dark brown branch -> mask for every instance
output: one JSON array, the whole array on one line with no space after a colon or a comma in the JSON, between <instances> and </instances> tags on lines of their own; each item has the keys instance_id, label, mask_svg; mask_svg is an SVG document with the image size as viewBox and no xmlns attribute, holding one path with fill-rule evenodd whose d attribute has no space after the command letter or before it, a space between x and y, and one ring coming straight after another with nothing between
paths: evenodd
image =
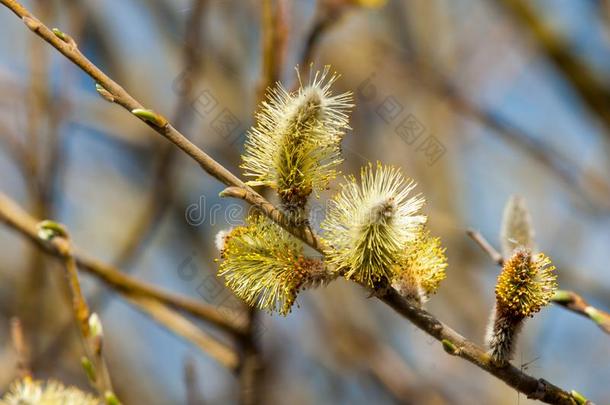
<instances>
[{"instance_id":1,"label":"dark brown branch","mask_svg":"<svg viewBox=\"0 0 610 405\"><path fill-rule=\"evenodd\" d=\"M539 400L546 403L555 404L575 405L576 403L571 394L543 379L537 379L526 374L517 368L511 365L500 367L495 366L491 361L489 356L483 349L471 342L424 310L411 305L394 290L390 289L385 295L378 298L431 336L440 341L447 347L447 343L456 350L450 353L464 359L495 376L520 392L526 394L528 398Z\"/></svg>"}]
</instances>

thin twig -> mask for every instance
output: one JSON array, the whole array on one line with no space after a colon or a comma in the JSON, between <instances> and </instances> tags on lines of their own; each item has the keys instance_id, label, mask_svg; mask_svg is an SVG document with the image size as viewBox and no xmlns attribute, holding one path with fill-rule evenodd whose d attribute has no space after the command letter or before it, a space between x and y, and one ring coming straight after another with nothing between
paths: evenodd
<instances>
[{"instance_id":1,"label":"thin twig","mask_svg":"<svg viewBox=\"0 0 610 405\"><path fill-rule=\"evenodd\" d=\"M33 223L33 218L29 218L11 201L0 193L0 220L34 241L48 252L64 260L73 297L73 309L83 337L87 339L91 337L89 321L90 315L86 302L80 291L80 286L76 269L77 265L97 276L124 296L124 298L136 306L170 330L190 341L202 349L221 364L233 370L237 369L238 359L235 352L202 331L190 321L168 307L182 310L216 325L238 336L243 336L242 327L231 322L215 309L181 297L175 296L130 278L110 267L77 254L66 239L60 237L44 240L39 237L36 229L32 229L32 224L26 224L23 219Z\"/></svg>"},{"instance_id":2,"label":"thin twig","mask_svg":"<svg viewBox=\"0 0 610 405\"><path fill-rule=\"evenodd\" d=\"M240 384L239 401L240 405L255 405L261 403L259 378L262 372L262 361L258 345L256 338L257 326L259 311L254 308L249 308L248 313L248 331L240 341L240 345L242 353L240 365L239 379Z\"/></svg>"},{"instance_id":3,"label":"thin twig","mask_svg":"<svg viewBox=\"0 0 610 405\"><path fill-rule=\"evenodd\" d=\"M473 229L469 229L465 232L470 238L474 240L481 249L486 252L495 263L500 266L503 266L504 259L501 253L497 250L483 237L481 233Z\"/></svg>"},{"instance_id":4,"label":"thin twig","mask_svg":"<svg viewBox=\"0 0 610 405\"><path fill-rule=\"evenodd\" d=\"M203 405L204 403L203 397L200 388L198 384L198 374L195 363L192 357L189 356L185 359L184 364L184 380L186 392L186 405Z\"/></svg>"},{"instance_id":5,"label":"thin twig","mask_svg":"<svg viewBox=\"0 0 610 405\"><path fill-rule=\"evenodd\" d=\"M343 3L331 4L328 2L321 2L316 14L314 24L309 33L306 39L304 48L300 58L300 68L303 69L313 63L314 56L317 50L321 40L327 32L341 20L347 8Z\"/></svg>"},{"instance_id":6,"label":"thin twig","mask_svg":"<svg viewBox=\"0 0 610 405\"><path fill-rule=\"evenodd\" d=\"M558 290L552 300L554 303L589 319L595 323L601 329L606 333L610 335L610 314L604 311L589 305L587 301L579 295L572 291Z\"/></svg>"},{"instance_id":7,"label":"thin twig","mask_svg":"<svg viewBox=\"0 0 610 405\"><path fill-rule=\"evenodd\" d=\"M32 373L30 367L30 356L29 349L26 343L26 340L24 336L23 326L19 318L11 318L11 338L13 346L17 355L17 373L20 378L31 377Z\"/></svg>"},{"instance_id":8,"label":"thin twig","mask_svg":"<svg viewBox=\"0 0 610 405\"><path fill-rule=\"evenodd\" d=\"M265 96L266 89L281 79L280 78L286 51L287 39L287 28L285 23L286 5L284 0L263 0L261 7L262 45L262 75L259 86L258 97L259 101L263 101Z\"/></svg>"},{"instance_id":9,"label":"thin twig","mask_svg":"<svg viewBox=\"0 0 610 405\"><path fill-rule=\"evenodd\" d=\"M72 309L80 331L80 335L88 364L92 364L94 373L90 373L90 382L98 391L102 398L108 393L113 393L112 385L107 366L102 354L102 343L101 326L95 325L98 330L94 330L92 324L92 316L85 298L82 293L73 247L69 236L65 228L59 224L49 221L44 221L38 224L39 238L48 243L53 243L63 258L69 287L72 299Z\"/></svg>"},{"instance_id":10,"label":"thin twig","mask_svg":"<svg viewBox=\"0 0 610 405\"><path fill-rule=\"evenodd\" d=\"M591 320L595 323L606 333L610 334L610 314L604 311L589 305L586 300L576 293L571 291L559 290L552 299L552 302L571 311L583 316ZM504 262L502 255L484 238L482 234L469 228L466 233L470 237L483 249L497 265L502 266Z\"/></svg>"},{"instance_id":11,"label":"thin twig","mask_svg":"<svg viewBox=\"0 0 610 405\"><path fill-rule=\"evenodd\" d=\"M176 334L191 342L223 366L230 370L235 371L238 365L238 357L235 351L223 343L207 334L193 323L175 311L169 308L157 300L141 296L130 296L127 300L160 324Z\"/></svg>"},{"instance_id":12,"label":"thin twig","mask_svg":"<svg viewBox=\"0 0 610 405\"><path fill-rule=\"evenodd\" d=\"M117 256L115 263L119 268L132 269L147 244L151 240L173 199L172 185L176 174L177 150L169 143L163 143L160 149L153 178L154 183L146 205L136 224L131 231L126 243ZM174 82L174 91L179 95L173 114L173 121L175 126L183 130L190 124L194 110L190 107L202 62L203 44L201 36L202 23L208 0L193 0L191 9L186 26L186 30L183 54L183 69L181 74Z\"/></svg>"},{"instance_id":13,"label":"thin twig","mask_svg":"<svg viewBox=\"0 0 610 405\"><path fill-rule=\"evenodd\" d=\"M243 333L243 326L225 317L215 308L191 299L175 295L130 277L111 266L82 254L76 250L74 256L78 264L81 268L99 279L122 295L127 296L137 295L155 299L175 309L185 311L191 315L217 326L226 331L236 335ZM63 257L61 251L53 241L45 243L38 237L36 225L39 222L24 211L14 202L0 192L0 221L5 223L40 246L48 253L60 258Z\"/></svg>"}]
</instances>

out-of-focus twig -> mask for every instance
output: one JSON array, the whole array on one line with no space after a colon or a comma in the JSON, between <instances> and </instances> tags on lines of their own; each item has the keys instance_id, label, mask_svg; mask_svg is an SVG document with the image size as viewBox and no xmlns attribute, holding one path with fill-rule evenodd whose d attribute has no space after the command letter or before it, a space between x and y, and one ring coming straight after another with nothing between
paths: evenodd
<instances>
[{"instance_id":1,"label":"out-of-focus twig","mask_svg":"<svg viewBox=\"0 0 610 405\"><path fill-rule=\"evenodd\" d=\"M467 117L471 118L493 130L495 134L518 147L540 163L567 185L578 191L593 207L606 211L610 211L610 185L604 177L594 172L583 173L569 157L561 154L538 137L531 134L491 110L476 105L465 97L456 86L433 67L420 63L407 68L407 72L444 100L448 101L452 108Z\"/></svg>"},{"instance_id":2,"label":"out-of-focus twig","mask_svg":"<svg viewBox=\"0 0 610 405\"><path fill-rule=\"evenodd\" d=\"M212 337L203 331L193 323L175 311L169 308L157 300L146 297L134 295L126 298L127 300L160 324L177 335L193 343L205 353L214 359L229 370L235 371L238 365L238 357L235 351L223 343Z\"/></svg>"},{"instance_id":3,"label":"out-of-focus twig","mask_svg":"<svg viewBox=\"0 0 610 405\"><path fill-rule=\"evenodd\" d=\"M186 392L186 399L187 397L186 405L203 405L204 403L203 397L198 384L198 375L196 367L194 361L192 357L187 357L184 362L184 380Z\"/></svg>"},{"instance_id":4,"label":"out-of-focus twig","mask_svg":"<svg viewBox=\"0 0 610 405\"><path fill-rule=\"evenodd\" d=\"M162 144L158 153L152 188L148 201L137 221L136 225L132 228L126 242L117 256L116 263L118 267L128 269L132 268L146 244L152 237L172 200L173 191L172 187L175 174L175 166L177 158L177 150L170 144ZM186 32L183 53L183 70L174 82L174 90L178 96L177 102L174 113L174 125L181 129L187 127L192 117L193 111L191 107L192 99L202 61L202 48L201 31L203 17L208 0L193 0L191 10L186 25Z\"/></svg>"},{"instance_id":5,"label":"out-of-focus twig","mask_svg":"<svg viewBox=\"0 0 610 405\"><path fill-rule=\"evenodd\" d=\"M585 317L591 320L605 332L610 334L610 314L602 310L596 308L589 305L586 300L576 293L571 291L559 290L552 299L552 302L558 305ZM488 254L497 265L502 266L504 262L504 258L483 236L480 232L470 229L466 232L469 237L475 241L480 248Z\"/></svg>"},{"instance_id":6,"label":"out-of-focus twig","mask_svg":"<svg viewBox=\"0 0 610 405\"><path fill-rule=\"evenodd\" d=\"M263 0L261 8L262 44L262 75L259 90L259 100L263 100L265 96L265 90L279 80L281 73L286 52L287 37L288 29L286 25L286 4L285 0Z\"/></svg>"},{"instance_id":7,"label":"out-of-focus twig","mask_svg":"<svg viewBox=\"0 0 610 405\"><path fill-rule=\"evenodd\" d=\"M342 2L331 2L325 1L320 3L320 5L317 11L313 26L310 31L305 41L304 48L300 60L300 69L304 69L312 63L313 63L314 55L318 47L321 40L326 33L341 20L348 7L346 4L342 4Z\"/></svg>"},{"instance_id":8,"label":"out-of-focus twig","mask_svg":"<svg viewBox=\"0 0 610 405\"><path fill-rule=\"evenodd\" d=\"M223 316L217 309L210 306L188 298L175 295L125 275L118 270L97 260L80 253L76 250L73 257L81 268L102 281L123 296L142 296L157 300L172 308L183 311L208 322L230 333L241 335L243 326ZM62 258L63 254L53 241L45 243L38 237L37 230L38 220L32 217L6 196L0 193L0 221L5 223L40 246L49 254Z\"/></svg>"},{"instance_id":9,"label":"out-of-focus twig","mask_svg":"<svg viewBox=\"0 0 610 405\"><path fill-rule=\"evenodd\" d=\"M26 139L25 158L31 170L32 180L37 186L31 188L30 199L34 215L43 218L49 216L48 207L45 195L50 186L43 181L44 173L43 167L45 163L41 153L45 133L51 133L44 130L44 124L47 118L50 124L53 109L50 96L49 79L49 54L43 45L38 41L29 40L29 48L30 82L25 99L28 111L28 118L25 130ZM39 329L44 327L42 322L36 318L36 308L46 307L43 292L47 289L48 273L40 273L39 269L45 265L45 258L38 249L33 247L27 261L27 266L18 305L21 318L26 326L32 333L28 335L30 346L35 354L41 344ZM36 13L46 18L51 16L53 7L52 3L39 0L32 2Z\"/></svg>"},{"instance_id":10,"label":"out-of-focus twig","mask_svg":"<svg viewBox=\"0 0 610 405\"><path fill-rule=\"evenodd\" d=\"M81 289L76 261L72 244L67 230L61 225L52 221L46 220L38 223L38 237L44 243L53 243L63 260L72 301L72 310L79 329L85 353L84 361L85 369L92 384L98 391L101 397L114 396L109 372L102 353L102 328L97 315L92 315Z\"/></svg>"},{"instance_id":11,"label":"out-of-focus twig","mask_svg":"<svg viewBox=\"0 0 610 405\"><path fill-rule=\"evenodd\" d=\"M497 3L503 6L520 23L519 27L524 27L531 34L539 48L554 64L576 91L587 106L600 120L606 128L606 134L610 136L610 89L607 83L603 82L575 52L566 39L559 33L550 27L536 11L534 6L531 2L524 0L503 0Z\"/></svg>"},{"instance_id":12,"label":"out-of-focus twig","mask_svg":"<svg viewBox=\"0 0 610 405\"><path fill-rule=\"evenodd\" d=\"M264 370L261 368L263 367L261 355L256 338L256 334L259 320L259 311L254 308L248 308L248 321L247 332L239 342L241 349L241 357L239 375L240 384L239 401L240 405L255 405L261 403L261 394L260 390L259 379Z\"/></svg>"},{"instance_id":13,"label":"out-of-focus twig","mask_svg":"<svg viewBox=\"0 0 610 405\"><path fill-rule=\"evenodd\" d=\"M31 377L32 373L30 367L30 355L24 335L23 326L21 322L18 318L11 318L11 338L13 346L17 355L17 373L20 378Z\"/></svg>"}]
</instances>

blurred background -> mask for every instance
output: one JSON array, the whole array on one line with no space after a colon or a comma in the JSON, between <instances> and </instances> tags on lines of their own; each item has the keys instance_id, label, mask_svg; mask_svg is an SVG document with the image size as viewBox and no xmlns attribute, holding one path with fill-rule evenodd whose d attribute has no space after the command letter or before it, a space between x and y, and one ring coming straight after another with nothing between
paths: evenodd
<instances>
[{"instance_id":1,"label":"blurred background","mask_svg":"<svg viewBox=\"0 0 610 405\"><path fill-rule=\"evenodd\" d=\"M165 115L181 132L236 174L244 140L265 86L279 79L290 89L297 83L295 65L307 77L311 61L316 69L328 64L341 75L334 91L354 91L355 104L344 146L343 174L357 173L361 165L376 160L402 167L425 195L431 230L444 241L449 261L446 280L426 308L474 342L482 343L499 268L464 233L469 228L478 229L497 248L503 207L511 194L523 195L532 214L538 245L558 266L560 287L578 292L595 306L610 309L610 276L607 259L610 231L610 2L606 0L459 0L293 0L37 0L23 3L47 25L69 33L88 57L143 104ZM216 306L231 316L243 316L245 310L216 277L214 234L242 221L248 207L217 196L223 187L141 122L97 94L92 80L32 33L3 6L0 19L0 189L37 218L52 218L67 225L78 248L138 278ZM286 317L256 314L262 371L256 380L262 403L319 404L525 404L534 403L468 362L446 354L439 344L354 284L340 280L323 289L302 293L293 312ZM125 404L225 404L239 402L239 379L192 345L166 331L95 280L83 274L86 295L105 326L105 351L116 391ZM8 319L19 315L31 348L34 375L88 388L79 361L82 350L68 308L59 293L63 279L61 266L4 225L0 229L0 391L17 376ZM590 321L552 305L526 323L512 364L569 390L576 389L598 404L610 403L610 347L607 336ZM313 209L314 228L321 221L323 209ZM339 181L312 206L322 206Z\"/></svg>"}]
</instances>

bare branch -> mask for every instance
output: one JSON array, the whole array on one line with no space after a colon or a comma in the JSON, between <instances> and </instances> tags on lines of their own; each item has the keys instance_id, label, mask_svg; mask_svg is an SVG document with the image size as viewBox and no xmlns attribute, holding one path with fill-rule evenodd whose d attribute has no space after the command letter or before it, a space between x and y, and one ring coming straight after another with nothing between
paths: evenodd
<instances>
[{"instance_id":1,"label":"bare branch","mask_svg":"<svg viewBox=\"0 0 610 405\"><path fill-rule=\"evenodd\" d=\"M199 328L193 323L178 313L168 307L157 300L141 296L130 296L127 300L160 324L176 334L193 343L207 354L229 370L235 371L238 365L238 357L236 352L232 349L206 333Z\"/></svg>"},{"instance_id":2,"label":"bare branch","mask_svg":"<svg viewBox=\"0 0 610 405\"><path fill-rule=\"evenodd\" d=\"M553 298L553 302L591 320L599 326L605 333L610 334L610 314L604 311L589 305L587 301L579 295L571 291L558 290Z\"/></svg>"},{"instance_id":3,"label":"bare branch","mask_svg":"<svg viewBox=\"0 0 610 405\"><path fill-rule=\"evenodd\" d=\"M239 335L244 330L242 326L224 317L217 309L194 300L175 295L127 276L118 270L95 259L86 256L75 250L74 256L78 265L84 270L96 277L115 290L123 296L143 296L155 299L175 309L184 311L200 319L205 320L219 327L228 332ZM0 192L0 220L37 244L48 253L59 258L65 258L56 242L45 243L38 237L36 225L38 221L25 212L14 202Z\"/></svg>"},{"instance_id":4,"label":"bare branch","mask_svg":"<svg viewBox=\"0 0 610 405\"><path fill-rule=\"evenodd\" d=\"M478 244L481 249L487 253L490 257L497 265L502 266L504 262L502 254L498 251L483 237L481 233L473 229L467 229L466 234Z\"/></svg>"}]
</instances>

